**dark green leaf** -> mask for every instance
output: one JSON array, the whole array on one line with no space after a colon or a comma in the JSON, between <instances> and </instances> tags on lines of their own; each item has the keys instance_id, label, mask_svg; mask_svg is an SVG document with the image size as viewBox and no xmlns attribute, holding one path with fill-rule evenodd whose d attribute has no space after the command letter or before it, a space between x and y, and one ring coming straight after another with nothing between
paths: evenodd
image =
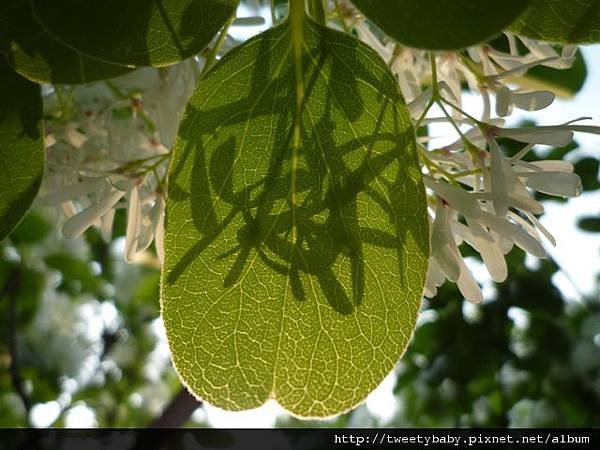
<instances>
[{"instance_id":1,"label":"dark green leaf","mask_svg":"<svg viewBox=\"0 0 600 450\"><path fill-rule=\"evenodd\" d=\"M588 73L585 61L580 51L578 51L572 66L570 68L561 70L543 66L537 66L529 70L525 76L519 78L515 77L512 81L533 89L540 90L549 90L559 96L566 98L572 97L579 92L585 83Z\"/></svg>"},{"instance_id":2,"label":"dark green leaf","mask_svg":"<svg viewBox=\"0 0 600 450\"><path fill-rule=\"evenodd\" d=\"M511 30L523 36L544 41L562 43L589 43L600 42L600 0L533 0L530 6L520 18L511 26Z\"/></svg>"},{"instance_id":3,"label":"dark green leaf","mask_svg":"<svg viewBox=\"0 0 600 450\"><path fill-rule=\"evenodd\" d=\"M600 217L589 216L583 218L579 220L578 225L582 230L590 232L599 233L600 231Z\"/></svg>"},{"instance_id":4,"label":"dark green leaf","mask_svg":"<svg viewBox=\"0 0 600 450\"><path fill-rule=\"evenodd\" d=\"M0 56L0 239L4 239L23 217L33 202L41 183L44 165L44 140L42 122L42 103L39 86L21 77L10 69L2 56Z\"/></svg>"},{"instance_id":5,"label":"dark green leaf","mask_svg":"<svg viewBox=\"0 0 600 450\"><path fill-rule=\"evenodd\" d=\"M530 0L362 0L352 0L355 5L371 20L390 36L402 43L412 47L439 50L459 49L488 40L498 34L511 23L524 11Z\"/></svg>"},{"instance_id":6,"label":"dark green leaf","mask_svg":"<svg viewBox=\"0 0 600 450\"><path fill-rule=\"evenodd\" d=\"M32 0L36 20L58 41L82 54L113 64L160 67L180 61L200 52L211 40L235 11L239 0L163 0L159 1L137 0L104 0L100 1L80 0Z\"/></svg>"},{"instance_id":7,"label":"dark green leaf","mask_svg":"<svg viewBox=\"0 0 600 450\"><path fill-rule=\"evenodd\" d=\"M34 19L30 5L29 0L3 0L0 6L0 51L5 54L10 65L23 76L39 83L72 84L85 83L110 78L129 72L130 68L101 62L87 57L69 48L52 38Z\"/></svg>"},{"instance_id":8,"label":"dark green leaf","mask_svg":"<svg viewBox=\"0 0 600 450\"><path fill-rule=\"evenodd\" d=\"M363 400L393 367L409 341L419 309L428 256L428 229L424 193L410 118L392 74L375 52L348 35L307 22L297 26L305 35L297 46L287 21L233 50L202 79L186 111L171 161L165 243L165 262L162 278L162 314L175 366L184 383L205 401L230 410L255 408L271 397L298 416L320 417L341 413Z\"/></svg>"},{"instance_id":9,"label":"dark green leaf","mask_svg":"<svg viewBox=\"0 0 600 450\"><path fill-rule=\"evenodd\" d=\"M584 158L575 164L575 171L581 179L584 192L585 191L591 191L595 190L600 189L600 182L598 179L600 168L600 160L593 158L587 157L589 158Z\"/></svg>"}]
</instances>

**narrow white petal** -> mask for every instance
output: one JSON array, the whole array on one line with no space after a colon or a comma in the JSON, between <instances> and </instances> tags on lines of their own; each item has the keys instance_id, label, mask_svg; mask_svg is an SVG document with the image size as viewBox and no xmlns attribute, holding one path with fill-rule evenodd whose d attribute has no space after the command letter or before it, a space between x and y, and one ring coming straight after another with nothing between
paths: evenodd
<instances>
[{"instance_id":1,"label":"narrow white petal","mask_svg":"<svg viewBox=\"0 0 600 450\"><path fill-rule=\"evenodd\" d=\"M531 255L543 258L546 257L546 252L540 243L533 237L524 231L523 229L507 220L488 213L482 213L480 220L481 223L487 227L495 231L513 242L525 251Z\"/></svg>"},{"instance_id":2,"label":"narrow white petal","mask_svg":"<svg viewBox=\"0 0 600 450\"><path fill-rule=\"evenodd\" d=\"M531 196L529 192L521 180L512 171L512 176L508 182L509 188L509 195L510 205L519 209L537 214L541 214L544 212L544 208L542 204L533 198Z\"/></svg>"},{"instance_id":3,"label":"narrow white petal","mask_svg":"<svg viewBox=\"0 0 600 450\"><path fill-rule=\"evenodd\" d=\"M484 72L487 77L490 81L494 81L514 75L520 75L524 74L528 70L536 66L545 64L559 59L557 55L554 57L546 58L528 63L520 65L509 70L496 74L491 75L486 72L484 67Z\"/></svg>"},{"instance_id":4,"label":"narrow white petal","mask_svg":"<svg viewBox=\"0 0 600 450\"><path fill-rule=\"evenodd\" d=\"M511 92L509 88L503 85L501 85L496 91L496 114L500 117L504 117L510 115L511 96Z\"/></svg>"},{"instance_id":5,"label":"narrow white petal","mask_svg":"<svg viewBox=\"0 0 600 450\"><path fill-rule=\"evenodd\" d=\"M481 214L481 210L476 199L465 190L449 184L445 182L433 179L429 177L424 177L424 183L429 188L437 195L442 198L453 208L466 216L477 218Z\"/></svg>"},{"instance_id":6,"label":"narrow white petal","mask_svg":"<svg viewBox=\"0 0 600 450\"><path fill-rule=\"evenodd\" d=\"M112 207L106 214L102 216L101 221L101 227L100 225L101 235L102 239L106 242L111 242L114 220L116 210Z\"/></svg>"},{"instance_id":7,"label":"narrow white petal","mask_svg":"<svg viewBox=\"0 0 600 450\"><path fill-rule=\"evenodd\" d=\"M156 228L154 232L155 236L154 239L157 256L161 265L164 263L164 213L159 218Z\"/></svg>"},{"instance_id":8,"label":"narrow white petal","mask_svg":"<svg viewBox=\"0 0 600 450\"><path fill-rule=\"evenodd\" d=\"M445 281L445 277L441 273L438 268L433 268L432 263L435 263L435 259L431 256L429 259L428 274L427 272L426 282L423 295L426 297L430 298L436 295L438 286ZM440 283L436 283L437 279L440 274L442 279Z\"/></svg>"},{"instance_id":9,"label":"narrow white petal","mask_svg":"<svg viewBox=\"0 0 600 450\"><path fill-rule=\"evenodd\" d=\"M582 191L582 186L581 181L578 175L573 173L557 172L537 172L525 174L527 186L535 190L551 195L566 197L576 197L580 195Z\"/></svg>"},{"instance_id":10,"label":"narrow white petal","mask_svg":"<svg viewBox=\"0 0 600 450\"><path fill-rule=\"evenodd\" d=\"M481 256L484 263L493 280L497 282L501 282L505 280L507 276L507 265L500 247L496 243L491 235L476 221L467 218L467 222L472 235L474 239L474 243Z\"/></svg>"},{"instance_id":11,"label":"narrow white petal","mask_svg":"<svg viewBox=\"0 0 600 450\"><path fill-rule=\"evenodd\" d=\"M510 160L511 163L514 163L522 158L528 153L529 153L534 146L533 144L529 144L525 146L518 152L518 153L513 156Z\"/></svg>"},{"instance_id":12,"label":"narrow white petal","mask_svg":"<svg viewBox=\"0 0 600 450\"><path fill-rule=\"evenodd\" d=\"M527 216L533 224L546 238L551 244L554 248L556 245L556 241L554 237L540 221L532 214L526 213Z\"/></svg>"},{"instance_id":13,"label":"narrow white petal","mask_svg":"<svg viewBox=\"0 0 600 450\"><path fill-rule=\"evenodd\" d=\"M575 125L570 125L569 128L573 131L589 133L594 134L600 134L600 126L595 126Z\"/></svg>"},{"instance_id":14,"label":"narrow white petal","mask_svg":"<svg viewBox=\"0 0 600 450\"><path fill-rule=\"evenodd\" d=\"M513 56L519 56L519 52L517 40L515 36L511 33L505 33L506 36L508 40L509 45L510 53Z\"/></svg>"},{"instance_id":15,"label":"narrow white petal","mask_svg":"<svg viewBox=\"0 0 600 450\"><path fill-rule=\"evenodd\" d=\"M123 196L125 192L114 189L106 193L100 200L69 219L65 222L62 228L63 235L67 238L74 238L79 236L98 219L108 212Z\"/></svg>"},{"instance_id":16,"label":"narrow white petal","mask_svg":"<svg viewBox=\"0 0 600 450\"><path fill-rule=\"evenodd\" d=\"M519 142L548 145L561 147L570 143L573 139L574 134L571 130L563 127L532 127L528 128L509 128L499 129L497 135L510 138Z\"/></svg>"},{"instance_id":17,"label":"narrow white petal","mask_svg":"<svg viewBox=\"0 0 600 450\"><path fill-rule=\"evenodd\" d=\"M509 173L512 169L504 163L504 156L495 140L490 140L491 154L491 191L495 213L500 216L504 216L508 210L509 205L508 190L508 179Z\"/></svg>"},{"instance_id":18,"label":"narrow white petal","mask_svg":"<svg viewBox=\"0 0 600 450\"><path fill-rule=\"evenodd\" d=\"M434 220L432 228L431 249L432 255L447 278L451 281L456 281L460 273L460 261L462 261L454 240L454 237L450 229L449 221L445 207L440 205L436 210L436 216Z\"/></svg>"},{"instance_id":19,"label":"narrow white petal","mask_svg":"<svg viewBox=\"0 0 600 450\"><path fill-rule=\"evenodd\" d=\"M480 49L476 47L468 47L467 50L468 54L470 58L471 59L477 63L480 63L481 61L480 53Z\"/></svg>"},{"instance_id":20,"label":"narrow white petal","mask_svg":"<svg viewBox=\"0 0 600 450\"><path fill-rule=\"evenodd\" d=\"M491 117L491 107L490 96L488 91L489 90L483 87L474 90L480 92L483 104L483 110L481 116L481 122L488 122Z\"/></svg>"},{"instance_id":21,"label":"narrow white petal","mask_svg":"<svg viewBox=\"0 0 600 450\"><path fill-rule=\"evenodd\" d=\"M484 74L492 79L494 79L493 77L497 76L497 72L496 68L487 54L482 51L484 50L480 50L480 56L482 63Z\"/></svg>"},{"instance_id":22,"label":"narrow white petal","mask_svg":"<svg viewBox=\"0 0 600 450\"><path fill-rule=\"evenodd\" d=\"M164 220L164 200L162 196L157 196L155 199L155 203L150 211L149 217L147 217L144 221L137 251L140 252L144 251L149 247L157 232L159 227Z\"/></svg>"},{"instance_id":23,"label":"narrow white petal","mask_svg":"<svg viewBox=\"0 0 600 450\"><path fill-rule=\"evenodd\" d=\"M490 229L490 233L499 247L503 255L507 255L513 249L514 245L512 241L510 240Z\"/></svg>"},{"instance_id":24,"label":"narrow white petal","mask_svg":"<svg viewBox=\"0 0 600 450\"><path fill-rule=\"evenodd\" d=\"M555 96L552 92L546 91L534 91L536 92L524 93L512 93L511 98L512 102L517 108L528 111L537 111L545 108L549 106L553 103Z\"/></svg>"},{"instance_id":25,"label":"narrow white petal","mask_svg":"<svg viewBox=\"0 0 600 450\"><path fill-rule=\"evenodd\" d=\"M154 236L153 233L153 228L150 226L143 226L140 231L139 236L137 248L135 252L136 253L144 252L149 247L152 242Z\"/></svg>"},{"instance_id":26,"label":"narrow white petal","mask_svg":"<svg viewBox=\"0 0 600 450\"><path fill-rule=\"evenodd\" d=\"M517 214L510 212L507 217L513 222L519 226L528 234L536 239L541 245L541 238L538 230L532 222L528 220Z\"/></svg>"},{"instance_id":27,"label":"narrow white petal","mask_svg":"<svg viewBox=\"0 0 600 450\"><path fill-rule=\"evenodd\" d=\"M483 297L481 289L468 268L462 260L461 261L460 276L456 282L459 289L465 299L472 303L480 303L483 301Z\"/></svg>"},{"instance_id":28,"label":"narrow white petal","mask_svg":"<svg viewBox=\"0 0 600 450\"><path fill-rule=\"evenodd\" d=\"M141 204L139 192L139 187L134 183L129 193L128 209L126 234L125 259L127 262L131 262L137 252L137 249L140 236L141 216Z\"/></svg>"},{"instance_id":29,"label":"narrow white petal","mask_svg":"<svg viewBox=\"0 0 600 450\"><path fill-rule=\"evenodd\" d=\"M427 281L423 292L423 296L430 299L435 297L437 293L437 289L436 287L429 284Z\"/></svg>"},{"instance_id":30,"label":"narrow white petal","mask_svg":"<svg viewBox=\"0 0 600 450\"><path fill-rule=\"evenodd\" d=\"M430 256L429 261L429 265L428 276L433 284L437 287L443 285L446 279L444 274L434 258Z\"/></svg>"},{"instance_id":31,"label":"narrow white petal","mask_svg":"<svg viewBox=\"0 0 600 450\"><path fill-rule=\"evenodd\" d=\"M455 92L446 81L441 81L438 83L438 87L441 92L446 92L453 102L458 103L460 103L460 97L455 96ZM456 105L459 106L461 105Z\"/></svg>"},{"instance_id":32,"label":"narrow white petal","mask_svg":"<svg viewBox=\"0 0 600 450\"><path fill-rule=\"evenodd\" d=\"M249 17L239 17L235 19L232 25L233 26L259 26L264 24L265 23L265 19L263 17L259 16L251 16Z\"/></svg>"},{"instance_id":33,"label":"narrow white petal","mask_svg":"<svg viewBox=\"0 0 600 450\"><path fill-rule=\"evenodd\" d=\"M78 131L72 128L67 130L66 135L67 133L67 139L72 146L78 149L82 147L87 140L87 137Z\"/></svg>"},{"instance_id":34,"label":"narrow white petal","mask_svg":"<svg viewBox=\"0 0 600 450\"><path fill-rule=\"evenodd\" d=\"M533 198L528 195L520 195L510 194L510 204L514 207L526 212L528 212L539 215L544 213L544 206L539 202Z\"/></svg>"},{"instance_id":35,"label":"narrow white petal","mask_svg":"<svg viewBox=\"0 0 600 450\"><path fill-rule=\"evenodd\" d=\"M522 37L520 37L521 40L525 45L532 53L538 57L543 58L554 58L558 57L558 55L552 46L549 45L536 40Z\"/></svg>"},{"instance_id":36,"label":"narrow white petal","mask_svg":"<svg viewBox=\"0 0 600 450\"><path fill-rule=\"evenodd\" d=\"M44 141L44 146L46 149L51 147L57 142L55 137L51 134L49 134L45 136Z\"/></svg>"},{"instance_id":37,"label":"narrow white petal","mask_svg":"<svg viewBox=\"0 0 600 450\"><path fill-rule=\"evenodd\" d=\"M574 58L576 54L578 49L578 45L564 45L562 49L561 54L561 58L564 59L569 59Z\"/></svg>"},{"instance_id":38,"label":"narrow white petal","mask_svg":"<svg viewBox=\"0 0 600 450\"><path fill-rule=\"evenodd\" d=\"M432 88L428 87L417 97L413 101L408 104L408 107L413 117L419 118L422 114L427 106L431 98L432 94Z\"/></svg>"},{"instance_id":39,"label":"narrow white petal","mask_svg":"<svg viewBox=\"0 0 600 450\"><path fill-rule=\"evenodd\" d=\"M61 205L61 208L65 216L65 217L69 218L72 217L77 214L77 209L72 201L67 201Z\"/></svg>"},{"instance_id":40,"label":"narrow white petal","mask_svg":"<svg viewBox=\"0 0 600 450\"><path fill-rule=\"evenodd\" d=\"M531 162L530 164L537 167L543 171L548 172L558 172L571 173L574 171L574 167L570 162L562 160L542 160Z\"/></svg>"}]
</instances>

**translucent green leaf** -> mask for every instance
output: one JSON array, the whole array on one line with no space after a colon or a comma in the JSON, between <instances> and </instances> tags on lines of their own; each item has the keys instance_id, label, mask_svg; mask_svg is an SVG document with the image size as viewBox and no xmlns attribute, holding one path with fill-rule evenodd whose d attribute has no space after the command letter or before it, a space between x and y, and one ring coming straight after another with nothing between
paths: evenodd
<instances>
[{"instance_id":1,"label":"translucent green leaf","mask_svg":"<svg viewBox=\"0 0 600 450\"><path fill-rule=\"evenodd\" d=\"M43 29L34 19L29 0L3 0L0 6L0 52L4 53L10 65L23 76L39 83L72 84L86 83L114 77L128 72L133 69L122 66L104 63L85 56L73 50L58 42Z\"/></svg>"},{"instance_id":2,"label":"translucent green leaf","mask_svg":"<svg viewBox=\"0 0 600 450\"><path fill-rule=\"evenodd\" d=\"M170 166L162 292L162 314L175 366L184 383L199 397L219 407L235 410L257 407L272 397L293 414L305 417L321 417L341 413L362 401L394 366L411 337L420 304L428 256L428 225L424 194L410 119L391 72L373 51L350 36L305 22L300 57L294 57L289 20L234 49L202 79L185 113Z\"/></svg>"},{"instance_id":3,"label":"translucent green leaf","mask_svg":"<svg viewBox=\"0 0 600 450\"><path fill-rule=\"evenodd\" d=\"M0 239L4 239L19 222L32 204L41 182L44 163L44 152L42 122L42 103L40 93L40 87L19 76L10 69L4 59L0 55Z\"/></svg>"},{"instance_id":4,"label":"translucent green leaf","mask_svg":"<svg viewBox=\"0 0 600 450\"><path fill-rule=\"evenodd\" d=\"M239 0L162 0L158 1L140 0L31 0L36 18L46 31L66 46L88 56L110 63L126 65L160 67L180 61L200 52L211 40L235 11Z\"/></svg>"},{"instance_id":5,"label":"translucent green leaf","mask_svg":"<svg viewBox=\"0 0 600 450\"><path fill-rule=\"evenodd\" d=\"M535 39L551 42L564 43L591 43L600 42L600 0L533 0L530 6L520 18L511 26L511 30L521 35Z\"/></svg>"},{"instance_id":6,"label":"translucent green leaf","mask_svg":"<svg viewBox=\"0 0 600 450\"><path fill-rule=\"evenodd\" d=\"M352 0L355 5L371 20L390 36L401 43L412 47L439 50L460 49L492 38L513 22L524 10L531 0Z\"/></svg>"}]
</instances>

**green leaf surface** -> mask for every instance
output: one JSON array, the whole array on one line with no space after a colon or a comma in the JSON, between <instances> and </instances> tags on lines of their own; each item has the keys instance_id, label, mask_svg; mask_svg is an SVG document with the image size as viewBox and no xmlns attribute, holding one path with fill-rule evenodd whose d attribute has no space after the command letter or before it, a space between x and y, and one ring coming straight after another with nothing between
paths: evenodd
<instances>
[{"instance_id":1,"label":"green leaf surface","mask_svg":"<svg viewBox=\"0 0 600 450\"><path fill-rule=\"evenodd\" d=\"M592 157L588 157L580 160L575 164L574 169L575 173L581 178L582 186L584 191L592 191L600 189L600 182L599 178L600 170L600 160Z\"/></svg>"},{"instance_id":2,"label":"green leaf surface","mask_svg":"<svg viewBox=\"0 0 600 450\"><path fill-rule=\"evenodd\" d=\"M11 67L25 77L39 83L70 84L81 84L114 77L129 72L132 68L105 63L88 57L60 43L47 33L34 19L29 0L3 0L0 6L0 52L4 53Z\"/></svg>"},{"instance_id":3,"label":"green leaf surface","mask_svg":"<svg viewBox=\"0 0 600 450\"><path fill-rule=\"evenodd\" d=\"M600 0L533 0L530 6L520 18L511 25L511 30L520 35L539 40L560 43L591 43L600 42Z\"/></svg>"},{"instance_id":4,"label":"green leaf surface","mask_svg":"<svg viewBox=\"0 0 600 450\"><path fill-rule=\"evenodd\" d=\"M525 10L531 0L352 0L355 5L372 21L390 36L401 43L412 47L436 50L447 50L464 48L487 40L498 34L509 25Z\"/></svg>"},{"instance_id":5,"label":"green leaf surface","mask_svg":"<svg viewBox=\"0 0 600 450\"><path fill-rule=\"evenodd\" d=\"M114 64L161 67L180 61L200 52L223 26L236 9L239 0L162 0L158 1L138 0L104 0L100 1L84 0L31 0L36 19L50 35L68 47L90 57Z\"/></svg>"},{"instance_id":6,"label":"green leaf surface","mask_svg":"<svg viewBox=\"0 0 600 450\"><path fill-rule=\"evenodd\" d=\"M359 404L390 372L410 340L419 308L427 266L428 232L424 193L409 114L392 75L376 53L350 36L307 22L298 26L305 36L297 46L288 20L231 51L201 80L185 114L170 166L162 292L162 314L175 366L184 383L203 400L229 410L253 409L272 397L293 414L305 417L323 417L338 414Z\"/></svg>"},{"instance_id":7,"label":"green leaf surface","mask_svg":"<svg viewBox=\"0 0 600 450\"><path fill-rule=\"evenodd\" d=\"M0 55L0 239L4 239L20 221L31 205L40 186L44 164L44 153L42 119L42 103L39 86L21 77L12 71Z\"/></svg>"}]
</instances>

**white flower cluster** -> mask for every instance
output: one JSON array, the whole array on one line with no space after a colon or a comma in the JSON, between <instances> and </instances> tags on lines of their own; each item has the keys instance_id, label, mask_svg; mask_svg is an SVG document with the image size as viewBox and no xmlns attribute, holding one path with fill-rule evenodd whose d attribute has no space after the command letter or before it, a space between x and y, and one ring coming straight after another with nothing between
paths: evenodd
<instances>
[{"instance_id":1,"label":"white flower cluster","mask_svg":"<svg viewBox=\"0 0 600 450\"><path fill-rule=\"evenodd\" d=\"M539 65L559 69L571 68L577 53L577 46L565 46L558 52L554 46L506 33L507 51L501 51L485 44L457 52L431 52L403 47L374 31L357 11L346 5L344 14L347 25L355 29L360 39L376 50L388 64L397 78L418 132L431 124L448 123L454 131L454 142L440 147L431 144L435 141L428 137L418 139L417 147L422 164L431 224L431 251L425 296L432 297L446 280L455 282L466 300L477 303L482 301L482 291L464 261L458 246L464 242L479 253L492 279L501 283L508 275L504 256L516 245L535 257L546 257L541 236L554 246L556 241L536 217L543 213L545 207L534 198L535 191L562 197L573 197L581 194L581 183L571 164L565 161L548 160L527 162L522 159L535 145L564 146L571 142L575 132L600 133L600 127L579 125L580 119L554 126L511 128L505 126L505 119L515 108L528 111L542 110L554 102L555 96L552 92L520 89L513 86L530 69ZM469 93L480 96L482 114L477 118L463 109L465 85ZM512 157L505 156L498 138L507 138L522 144L520 151Z\"/></svg>"},{"instance_id":2,"label":"white flower cluster","mask_svg":"<svg viewBox=\"0 0 600 450\"><path fill-rule=\"evenodd\" d=\"M46 87L45 105L47 120L47 170L39 201L42 205L58 207L64 220L62 231L66 238L78 237L91 226L97 227L106 241L111 239L116 209L126 208L127 214L126 238L124 258L132 262L154 242L159 260L162 260L166 171L171 147L174 142L181 114L198 79L201 67L197 60L191 59L166 69L142 69L110 81L75 87Z\"/></svg>"}]
</instances>

